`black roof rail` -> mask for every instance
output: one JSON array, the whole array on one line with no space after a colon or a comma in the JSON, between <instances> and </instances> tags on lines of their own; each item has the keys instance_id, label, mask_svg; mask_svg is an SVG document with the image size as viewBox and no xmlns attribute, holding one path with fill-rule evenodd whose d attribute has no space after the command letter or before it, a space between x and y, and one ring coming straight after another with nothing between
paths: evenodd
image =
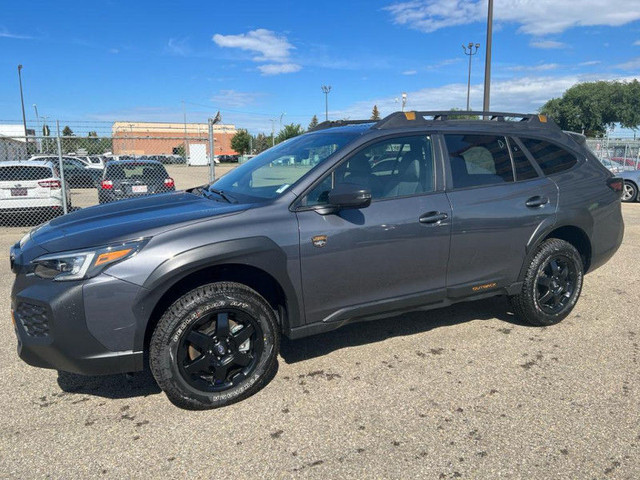
<instances>
[{"instance_id":1,"label":"black roof rail","mask_svg":"<svg viewBox=\"0 0 640 480\"><path fill-rule=\"evenodd\" d=\"M512 121L512 119L523 122L556 125L553 121L545 115L514 113L501 112L465 111L451 110L453 111L418 111L396 112L389 115L380 121L372 128L379 129L388 129L411 126L416 126L436 121L458 120L475 121ZM458 117L477 116L478 120Z\"/></svg>"},{"instance_id":2,"label":"black roof rail","mask_svg":"<svg viewBox=\"0 0 640 480\"><path fill-rule=\"evenodd\" d=\"M351 125L363 124L370 123L376 123L376 120L336 120L332 121L325 121L320 123L315 127L307 131L311 132L336 127Z\"/></svg>"}]
</instances>

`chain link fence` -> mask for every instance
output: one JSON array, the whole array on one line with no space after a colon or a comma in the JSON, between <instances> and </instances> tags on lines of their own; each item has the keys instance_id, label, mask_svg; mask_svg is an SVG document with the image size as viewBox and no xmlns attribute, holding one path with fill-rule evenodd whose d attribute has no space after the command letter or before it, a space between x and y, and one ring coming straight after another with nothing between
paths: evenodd
<instances>
[{"instance_id":1,"label":"chain link fence","mask_svg":"<svg viewBox=\"0 0 640 480\"><path fill-rule=\"evenodd\" d=\"M588 145L604 165L615 173L626 170L640 170L640 139L636 138L635 133L631 132L629 133L612 133L602 137L587 139Z\"/></svg>"},{"instance_id":2,"label":"chain link fence","mask_svg":"<svg viewBox=\"0 0 640 480\"><path fill-rule=\"evenodd\" d=\"M235 163L219 163L218 158L233 160L238 158L230 148L230 140L235 132L234 126L206 124L161 124L134 122L90 123L57 122L53 124L27 125L26 134L22 123L0 122L0 225L7 227L31 227L66 213L94 205L185 189L209 183L234 167Z\"/></svg>"}]
</instances>

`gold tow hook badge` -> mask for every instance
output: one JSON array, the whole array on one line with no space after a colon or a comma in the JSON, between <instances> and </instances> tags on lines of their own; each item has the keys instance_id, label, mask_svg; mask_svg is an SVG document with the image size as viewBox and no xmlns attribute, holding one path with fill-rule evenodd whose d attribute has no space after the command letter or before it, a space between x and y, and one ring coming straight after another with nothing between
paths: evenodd
<instances>
[{"instance_id":1,"label":"gold tow hook badge","mask_svg":"<svg viewBox=\"0 0 640 480\"><path fill-rule=\"evenodd\" d=\"M312 242L312 243L315 247L320 248L324 247L326 245L327 241L327 235L317 235L311 238Z\"/></svg>"}]
</instances>

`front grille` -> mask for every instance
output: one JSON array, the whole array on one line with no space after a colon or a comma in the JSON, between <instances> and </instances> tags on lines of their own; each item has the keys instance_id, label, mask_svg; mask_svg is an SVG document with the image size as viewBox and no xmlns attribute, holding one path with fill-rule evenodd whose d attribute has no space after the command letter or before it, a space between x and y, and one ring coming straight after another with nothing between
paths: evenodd
<instances>
[{"instance_id":1,"label":"front grille","mask_svg":"<svg viewBox=\"0 0 640 480\"><path fill-rule=\"evenodd\" d=\"M18 305L18 306L14 314L17 321L19 321L29 335L33 337L45 337L49 335L49 320L47 316L47 312L45 308L41 306L23 302Z\"/></svg>"}]
</instances>

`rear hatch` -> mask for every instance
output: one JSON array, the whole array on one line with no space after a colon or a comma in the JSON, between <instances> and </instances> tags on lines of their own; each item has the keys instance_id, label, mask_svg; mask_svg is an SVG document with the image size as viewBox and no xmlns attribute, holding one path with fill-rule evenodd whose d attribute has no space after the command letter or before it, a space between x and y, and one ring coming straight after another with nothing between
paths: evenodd
<instances>
[{"instance_id":1,"label":"rear hatch","mask_svg":"<svg viewBox=\"0 0 640 480\"><path fill-rule=\"evenodd\" d=\"M129 197L147 195L158 193L166 192L165 181L168 177L167 173L163 166L158 164L131 163L124 165L111 165L107 167L107 172L105 176L105 180L109 180L113 182L113 190L116 195Z\"/></svg>"},{"instance_id":2,"label":"rear hatch","mask_svg":"<svg viewBox=\"0 0 640 480\"><path fill-rule=\"evenodd\" d=\"M59 180L53 176L52 168L45 166L14 165L10 166L0 166L0 205L11 208L15 204L22 206L28 207L28 200L35 199L49 198L53 189L60 188Z\"/></svg>"}]
</instances>

